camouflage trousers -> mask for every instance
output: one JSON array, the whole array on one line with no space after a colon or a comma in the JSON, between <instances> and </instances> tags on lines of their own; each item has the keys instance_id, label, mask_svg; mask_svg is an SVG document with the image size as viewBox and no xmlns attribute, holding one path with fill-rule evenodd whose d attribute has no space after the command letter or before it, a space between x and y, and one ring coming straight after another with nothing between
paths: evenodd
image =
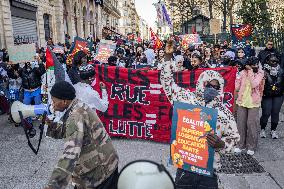
<instances>
[{"instance_id":1,"label":"camouflage trousers","mask_svg":"<svg viewBox=\"0 0 284 189\"><path fill-rule=\"evenodd\" d=\"M84 183L78 185L78 184L73 188L76 189L117 189L117 183L119 174L118 173L118 167L103 183L96 187L93 187L97 184L92 180L88 180L84 179ZM78 178L74 178L73 176L73 180L75 181L78 181ZM79 182L75 182L77 183Z\"/></svg>"}]
</instances>

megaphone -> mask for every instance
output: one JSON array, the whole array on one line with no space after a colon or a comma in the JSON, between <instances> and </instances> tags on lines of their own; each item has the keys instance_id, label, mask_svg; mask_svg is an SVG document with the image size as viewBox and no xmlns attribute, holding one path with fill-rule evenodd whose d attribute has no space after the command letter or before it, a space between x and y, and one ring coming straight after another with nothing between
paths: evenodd
<instances>
[{"instance_id":1,"label":"megaphone","mask_svg":"<svg viewBox=\"0 0 284 189\"><path fill-rule=\"evenodd\" d=\"M175 189L175 185L173 180L170 174L163 165L161 165L152 161L146 160L138 160L133 162L132 162L127 165L122 169L118 179L117 188L118 189Z\"/></svg>"},{"instance_id":2,"label":"megaphone","mask_svg":"<svg viewBox=\"0 0 284 189\"><path fill-rule=\"evenodd\" d=\"M21 117L19 112L22 112L23 119L29 117L37 116L38 115L42 115L45 113L50 114L50 112L49 108L47 104L33 105L26 105L22 103L19 101L14 101L11 107L11 114L12 118L15 123L21 123Z\"/></svg>"}]
</instances>

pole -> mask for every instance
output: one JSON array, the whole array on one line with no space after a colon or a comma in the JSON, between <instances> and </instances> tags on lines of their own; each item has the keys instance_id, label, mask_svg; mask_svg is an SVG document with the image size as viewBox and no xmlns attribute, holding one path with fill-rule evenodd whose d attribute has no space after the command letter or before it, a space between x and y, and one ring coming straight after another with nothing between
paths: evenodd
<instances>
[{"instance_id":1,"label":"pole","mask_svg":"<svg viewBox=\"0 0 284 189\"><path fill-rule=\"evenodd\" d=\"M223 9L224 7L223 12L223 18L224 16L223 25L223 33L226 33L226 26L227 22L226 24L227 20L227 0L223 0Z\"/></svg>"}]
</instances>

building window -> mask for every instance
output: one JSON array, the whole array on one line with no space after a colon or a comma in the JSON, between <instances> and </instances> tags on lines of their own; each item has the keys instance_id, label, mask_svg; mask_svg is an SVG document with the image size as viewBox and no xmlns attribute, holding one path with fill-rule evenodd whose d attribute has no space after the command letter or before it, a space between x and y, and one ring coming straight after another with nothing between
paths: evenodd
<instances>
[{"instance_id":1,"label":"building window","mask_svg":"<svg viewBox=\"0 0 284 189\"><path fill-rule=\"evenodd\" d=\"M51 37L50 28L50 16L48 14L44 14L43 16L44 24L45 35L45 39L46 41Z\"/></svg>"}]
</instances>

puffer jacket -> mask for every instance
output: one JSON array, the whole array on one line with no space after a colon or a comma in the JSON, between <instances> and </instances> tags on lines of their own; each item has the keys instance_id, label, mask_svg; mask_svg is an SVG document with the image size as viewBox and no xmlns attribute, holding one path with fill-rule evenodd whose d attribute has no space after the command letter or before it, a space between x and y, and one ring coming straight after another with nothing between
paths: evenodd
<instances>
[{"instance_id":1,"label":"puffer jacket","mask_svg":"<svg viewBox=\"0 0 284 189\"><path fill-rule=\"evenodd\" d=\"M281 67L277 76L271 76L268 71L264 69L264 70L266 77L264 89L264 92L263 96L268 97L273 97L282 96L284 91L284 73L282 68Z\"/></svg>"},{"instance_id":2,"label":"puffer jacket","mask_svg":"<svg viewBox=\"0 0 284 189\"><path fill-rule=\"evenodd\" d=\"M29 72L25 66L24 68L19 70L19 75L22 79L22 86L23 88L28 90L32 90L36 89L41 86L41 76L45 73L45 69L43 64L39 64L39 67L38 67L31 69L30 68Z\"/></svg>"}]
</instances>

